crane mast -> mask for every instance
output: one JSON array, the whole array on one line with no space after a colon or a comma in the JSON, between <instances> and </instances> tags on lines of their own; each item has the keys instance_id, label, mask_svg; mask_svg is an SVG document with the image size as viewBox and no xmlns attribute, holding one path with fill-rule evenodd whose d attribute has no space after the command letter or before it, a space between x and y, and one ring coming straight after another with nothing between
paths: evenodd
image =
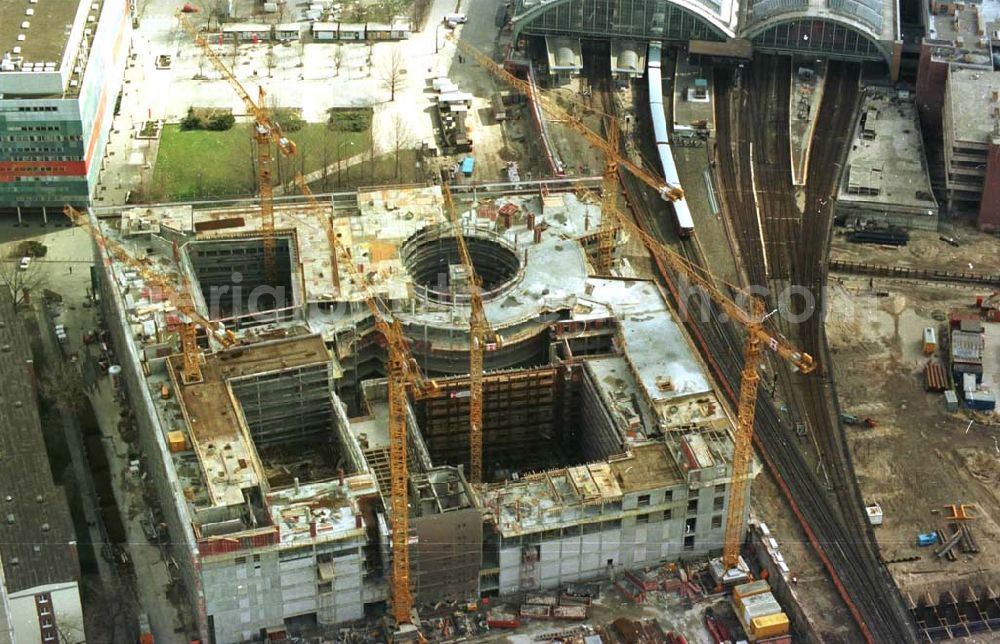
<instances>
[{"instance_id":1,"label":"crane mast","mask_svg":"<svg viewBox=\"0 0 1000 644\"><path fill-rule=\"evenodd\" d=\"M442 192L446 211L452 223L460 256L465 272L470 301L469 334L470 432L470 465L469 480L473 483L482 483L483 431L483 387L484 353L489 345L498 343L487 318L482 297L482 282L476 271L466 244L450 190L447 184L442 183Z\"/></svg>"},{"instance_id":2,"label":"crane mast","mask_svg":"<svg viewBox=\"0 0 1000 644\"><path fill-rule=\"evenodd\" d=\"M266 94L263 87L258 87L258 97L256 102L218 55L211 48L208 42L182 13L178 11L177 16L180 23L191 36L220 74L227 80L243 102L249 115L253 117L253 135L257 157L257 172L259 188L265 276L269 283L274 283L277 274L272 173L273 159L271 143L275 143L283 156L295 154L296 144L283 135L280 126L271 120L266 107Z\"/></svg>"},{"instance_id":3,"label":"crane mast","mask_svg":"<svg viewBox=\"0 0 1000 644\"><path fill-rule=\"evenodd\" d=\"M388 321L381 311L378 298L367 279L358 271L348 251L339 240L320 203L299 174L295 181L309 202L313 213L323 225L332 254L335 286L340 291L339 267L343 267L352 283L363 291L363 297L378 330L386 341L390 452L389 456L390 476L391 541L393 550L391 576L392 612L397 625L410 624L413 603L411 585L409 546L407 411L407 388L418 398L432 395L437 389L436 383L425 379L410 352L408 343L398 320Z\"/></svg>"}]
</instances>

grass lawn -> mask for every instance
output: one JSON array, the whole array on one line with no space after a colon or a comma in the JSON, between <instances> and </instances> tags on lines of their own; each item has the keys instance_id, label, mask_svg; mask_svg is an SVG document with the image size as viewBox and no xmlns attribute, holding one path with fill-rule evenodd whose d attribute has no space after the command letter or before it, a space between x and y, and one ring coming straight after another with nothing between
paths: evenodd
<instances>
[{"instance_id":1,"label":"grass lawn","mask_svg":"<svg viewBox=\"0 0 1000 644\"><path fill-rule=\"evenodd\" d=\"M198 130L182 132L177 124L164 125L152 178L143 195L136 195L141 200L175 201L208 198L248 196L256 193L256 171L254 166L253 143L250 123L239 123L230 130L221 132ZM297 170L305 174L320 169L323 165L335 163L340 156L347 157L367 150L368 132L345 132L329 129L325 123L308 123L301 129L288 135L297 145L298 151L294 157L280 159L273 171L274 180L291 181ZM280 156L273 146L273 155Z\"/></svg>"}]
</instances>

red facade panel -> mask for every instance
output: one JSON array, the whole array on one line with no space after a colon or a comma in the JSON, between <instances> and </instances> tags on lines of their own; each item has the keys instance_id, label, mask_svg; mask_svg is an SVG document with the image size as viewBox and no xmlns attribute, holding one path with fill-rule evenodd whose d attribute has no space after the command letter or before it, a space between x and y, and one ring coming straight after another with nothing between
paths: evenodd
<instances>
[{"instance_id":1,"label":"red facade panel","mask_svg":"<svg viewBox=\"0 0 1000 644\"><path fill-rule=\"evenodd\" d=\"M1000 230L1000 138L995 138L989 147L987 155L987 172L984 181L984 188L977 220L978 227L983 231L994 232Z\"/></svg>"}]
</instances>

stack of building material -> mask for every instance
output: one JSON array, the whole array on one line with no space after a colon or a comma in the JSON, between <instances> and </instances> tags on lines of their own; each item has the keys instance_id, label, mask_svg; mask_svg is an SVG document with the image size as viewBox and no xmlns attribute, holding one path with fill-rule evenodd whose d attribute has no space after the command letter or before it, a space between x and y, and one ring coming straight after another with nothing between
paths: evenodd
<instances>
[{"instance_id":1,"label":"stack of building material","mask_svg":"<svg viewBox=\"0 0 1000 644\"><path fill-rule=\"evenodd\" d=\"M750 642L762 641L766 639L784 636L788 634L790 624L787 615L783 612L765 580L760 580L734 587L732 597L735 612Z\"/></svg>"},{"instance_id":2,"label":"stack of building material","mask_svg":"<svg viewBox=\"0 0 1000 644\"><path fill-rule=\"evenodd\" d=\"M947 373L943 365L939 361L932 359L925 365L925 388L927 391L938 392L945 391L948 387L949 383Z\"/></svg>"},{"instance_id":3,"label":"stack of building material","mask_svg":"<svg viewBox=\"0 0 1000 644\"><path fill-rule=\"evenodd\" d=\"M953 376L956 382L962 382L964 374L973 374L977 382L982 381L983 367L982 361L984 350L984 340L981 331L967 331L962 329L971 328L974 323L981 325L978 321L968 320L962 320L960 329L952 331L950 350Z\"/></svg>"}]
</instances>

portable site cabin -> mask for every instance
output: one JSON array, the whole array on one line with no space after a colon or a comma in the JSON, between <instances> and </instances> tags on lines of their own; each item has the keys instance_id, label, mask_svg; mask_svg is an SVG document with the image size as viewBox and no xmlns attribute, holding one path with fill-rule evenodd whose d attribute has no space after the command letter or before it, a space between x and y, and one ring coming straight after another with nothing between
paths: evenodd
<instances>
[{"instance_id":1,"label":"portable site cabin","mask_svg":"<svg viewBox=\"0 0 1000 644\"><path fill-rule=\"evenodd\" d=\"M339 40L344 41L364 41L366 37L366 27L364 24L356 23L343 23L339 23Z\"/></svg>"},{"instance_id":2,"label":"portable site cabin","mask_svg":"<svg viewBox=\"0 0 1000 644\"><path fill-rule=\"evenodd\" d=\"M473 157L469 156L465 157L461 163L461 170L462 174L466 177L471 177L473 173L474 169L475 162Z\"/></svg>"},{"instance_id":3,"label":"portable site cabin","mask_svg":"<svg viewBox=\"0 0 1000 644\"><path fill-rule=\"evenodd\" d=\"M923 331L923 352L927 355L933 354L937 349L937 344L936 330L932 327L925 327Z\"/></svg>"},{"instance_id":4,"label":"portable site cabin","mask_svg":"<svg viewBox=\"0 0 1000 644\"><path fill-rule=\"evenodd\" d=\"M223 26L223 40L227 42L233 42L246 43L250 42L254 43L267 42L271 40L271 36L272 30L270 25L247 23L235 23Z\"/></svg>"},{"instance_id":5,"label":"portable site cabin","mask_svg":"<svg viewBox=\"0 0 1000 644\"><path fill-rule=\"evenodd\" d=\"M331 22L314 22L312 25L312 31L314 40L324 42L335 41L339 39L339 23Z\"/></svg>"},{"instance_id":6,"label":"portable site cabin","mask_svg":"<svg viewBox=\"0 0 1000 644\"><path fill-rule=\"evenodd\" d=\"M300 26L296 23L290 23L286 24L279 24L274 27L274 36L277 41L284 42L294 42L300 40Z\"/></svg>"}]
</instances>

